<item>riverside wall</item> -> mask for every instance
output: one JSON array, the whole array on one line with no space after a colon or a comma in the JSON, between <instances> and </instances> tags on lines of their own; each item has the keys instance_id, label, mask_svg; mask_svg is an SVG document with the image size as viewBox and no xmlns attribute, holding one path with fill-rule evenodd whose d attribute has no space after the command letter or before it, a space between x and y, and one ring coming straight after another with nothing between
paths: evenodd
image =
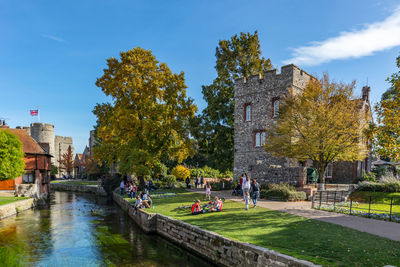
<instances>
[{"instance_id":1,"label":"riverside wall","mask_svg":"<svg viewBox=\"0 0 400 267\"><path fill-rule=\"evenodd\" d=\"M94 185L79 185L60 183L51 183L50 186L51 190L68 191L78 192L89 193L95 194L101 196L107 196L107 194L104 189L100 186Z\"/></svg>"},{"instance_id":2,"label":"riverside wall","mask_svg":"<svg viewBox=\"0 0 400 267\"><path fill-rule=\"evenodd\" d=\"M143 210L139 210L134 216L133 209L129 202L123 199L119 194L114 192L113 199L122 209L128 213L135 223L147 233L156 233L181 246L221 266L302 266L318 266L310 262L282 254L269 249L242 242L235 241L217 234L169 217L159 214L151 214Z\"/></svg>"},{"instance_id":3,"label":"riverside wall","mask_svg":"<svg viewBox=\"0 0 400 267\"><path fill-rule=\"evenodd\" d=\"M22 211L30 209L36 207L37 203L34 198L28 198L30 199L21 200L7 204L3 205L0 205L0 220L7 217L14 215Z\"/></svg>"}]
</instances>

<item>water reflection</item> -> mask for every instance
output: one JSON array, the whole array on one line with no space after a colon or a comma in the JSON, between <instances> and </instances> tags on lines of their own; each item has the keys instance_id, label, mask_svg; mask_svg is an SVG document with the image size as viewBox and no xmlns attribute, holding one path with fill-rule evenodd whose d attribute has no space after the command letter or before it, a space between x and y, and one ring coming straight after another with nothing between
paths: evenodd
<instances>
[{"instance_id":1,"label":"water reflection","mask_svg":"<svg viewBox=\"0 0 400 267\"><path fill-rule=\"evenodd\" d=\"M55 192L52 196L50 207L33 211L26 211L17 216L10 217L0 221L0 266L7 266L154 266L210 266L210 264L180 248L155 235L146 235L118 208L113 204L107 204L105 199L100 199L90 195L67 192Z\"/></svg>"}]
</instances>

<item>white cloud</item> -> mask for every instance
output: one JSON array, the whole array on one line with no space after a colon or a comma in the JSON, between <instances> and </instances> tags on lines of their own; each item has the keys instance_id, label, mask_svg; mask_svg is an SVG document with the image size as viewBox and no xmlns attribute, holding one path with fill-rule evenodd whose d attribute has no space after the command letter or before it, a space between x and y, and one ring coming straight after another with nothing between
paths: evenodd
<instances>
[{"instance_id":1,"label":"white cloud","mask_svg":"<svg viewBox=\"0 0 400 267\"><path fill-rule=\"evenodd\" d=\"M40 35L44 38L45 38L59 42L65 42L65 40L59 37L51 35L43 34Z\"/></svg>"},{"instance_id":2,"label":"white cloud","mask_svg":"<svg viewBox=\"0 0 400 267\"><path fill-rule=\"evenodd\" d=\"M362 29L339 33L339 36L330 38L324 41L318 42L313 42L309 45L300 47L293 49L292 58L284 61L284 64L290 64L292 63L300 65L317 65L334 60L341 59L356 58L371 55L375 52L392 48L400 45L400 6L398 6L391 15L382 21L365 25Z\"/></svg>"}]
</instances>

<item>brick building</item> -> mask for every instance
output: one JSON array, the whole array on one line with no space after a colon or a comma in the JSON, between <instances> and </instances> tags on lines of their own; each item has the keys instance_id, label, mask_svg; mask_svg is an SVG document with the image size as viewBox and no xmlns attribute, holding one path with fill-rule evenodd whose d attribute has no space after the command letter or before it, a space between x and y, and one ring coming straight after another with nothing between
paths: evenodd
<instances>
[{"instance_id":1,"label":"brick building","mask_svg":"<svg viewBox=\"0 0 400 267\"><path fill-rule=\"evenodd\" d=\"M6 126L1 126L0 130L7 130L18 136L18 137L22 143L23 147L25 167L25 174L12 180L0 181L0 190L14 190L19 195L30 196L38 198L46 197L50 191L49 183L50 179L51 163L51 155L38 143L29 135L25 129L11 129Z\"/></svg>"},{"instance_id":2,"label":"brick building","mask_svg":"<svg viewBox=\"0 0 400 267\"><path fill-rule=\"evenodd\" d=\"M265 72L263 76L259 75L255 75L247 78L240 78L235 81L235 118L234 129L235 133L234 138L234 178L239 180L241 173L248 173L252 178L256 178L261 182L271 182L273 183L284 182L295 184L302 170L302 168L297 160L281 157L273 156L266 152L263 146L267 137L265 130L273 125L276 121L280 103L284 96L288 93L290 88L300 93L307 85L312 76L295 65L286 65L281 68L281 72L279 75L276 69ZM327 178L341 182L351 182L362 175L363 170L369 173L370 167L370 157L361 162L338 162L328 167L327 174ZM366 112L368 120L372 120L369 101L369 87L363 87L363 95L361 99L357 99L361 112Z\"/></svg>"}]
</instances>

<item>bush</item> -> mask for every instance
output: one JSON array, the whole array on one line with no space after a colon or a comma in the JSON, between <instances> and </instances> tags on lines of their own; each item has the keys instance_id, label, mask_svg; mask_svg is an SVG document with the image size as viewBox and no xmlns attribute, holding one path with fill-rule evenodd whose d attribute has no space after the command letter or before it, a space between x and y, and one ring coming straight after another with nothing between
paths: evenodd
<instances>
[{"instance_id":1,"label":"bush","mask_svg":"<svg viewBox=\"0 0 400 267\"><path fill-rule=\"evenodd\" d=\"M214 169L206 165L206 166L203 167L204 177L211 178L218 178L220 174L219 170Z\"/></svg>"},{"instance_id":2,"label":"bush","mask_svg":"<svg viewBox=\"0 0 400 267\"><path fill-rule=\"evenodd\" d=\"M268 185L261 188L260 196L263 198L277 198L282 201L301 201L306 199L306 195L305 192L300 192L296 191L294 187L286 183L282 183L278 184L268 184Z\"/></svg>"},{"instance_id":3,"label":"bush","mask_svg":"<svg viewBox=\"0 0 400 267\"><path fill-rule=\"evenodd\" d=\"M361 179L359 180L363 181L376 182L376 174L373 172L368 173L368 175L363 169L363 175Z\"/></svg>"},{"instance_id":4,"label":"bush","mask_svg":"<svg viewBox=\"0 0 400 267\"><path fill-rule=\"evenodd\" d=\"M166 176L168 168L162 163L159 162L155 163L153 168L152 171L152 176L157 178L160 179Z\"/></svg>"},{"instance_id":5,"label":"bush","mask_svg":"<svg viewBox=\"0 0 400 267\"><path fill-rule=\"evenodd\" d=\"M177 178L173 175L166 175L162 177L161 177L159 182L157 183L156 184L158 188L169 188L167 189L173 188L175 187L176 179Z\"/></svg>"},{"instance_id":6,"label":"bush","mask_svg":"<svg viewBox=\"0 0 400 267\"><path fill-rule=\"evenodd\" d=\"M202 177L203 175L203 178L205 173L204 170L201 168L194 168L196 169L191 169L190 172L191 177Z\"/></svg>"},{"instance_id":7,"label":"bush","mask_svg":"<svg viewBox=\"0 0 400 267\"><path fill-rule=\"evenodd\" d=\"M362 182L357 185L359 185L356 191L377 192L384 192L393 193L400 192L400 181L399 179L395 177L391 173L387 173L383 176L382 176L379 182L367 182L369 181Z\"/></svg>"},{"instance_id":8,"label":"bush","mask_svg":"<svg viewBox=\"0 0 400 267\"><path fill-rule=\"evenodd\" d=\"M212 190L215 191L226 190L235 188L233 182L229 181L220 181L218 182L211 182L210 185ZM223 184L224 182L224 186Z\"/></svg>"},{"instance_id":9,"label":"bush","mask_svg":"<svg viewBox=\"0 0 400 267\"><path fill-rule=\"evenodd\" d=\"M178 165L173 169L171 174L175 176L177 180L183 180L190 176L190 172L187 168L182 165Z\"/></svg>"}]
</instances>

